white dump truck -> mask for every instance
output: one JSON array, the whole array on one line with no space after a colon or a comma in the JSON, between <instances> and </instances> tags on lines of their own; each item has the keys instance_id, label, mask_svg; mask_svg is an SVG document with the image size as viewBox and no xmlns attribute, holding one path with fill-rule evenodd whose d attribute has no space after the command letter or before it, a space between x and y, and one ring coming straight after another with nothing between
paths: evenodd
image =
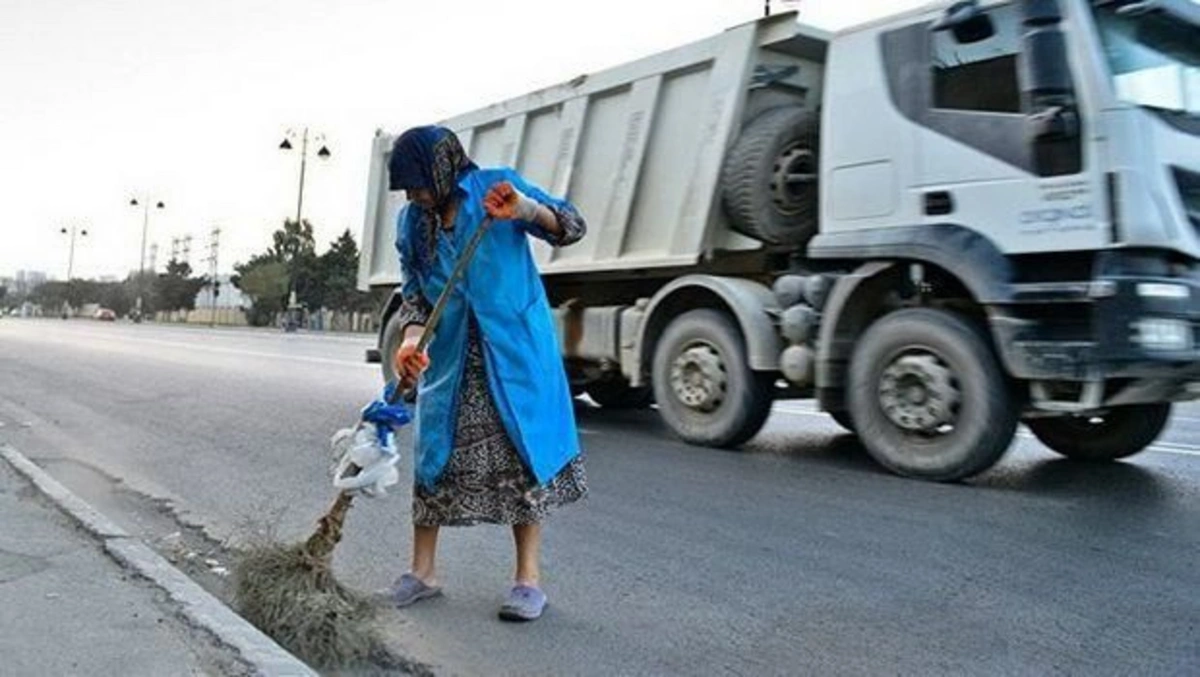
<instances>
[{"instance_id":1,"label":"white dump truck","mask_svg":"<svg viewBox=\"0 0 1200 677\"><path fill-rule=\"evenodd\" d=\"M556 314L565 364L575 389L611 409L655 405L669 428L689 443L734 448L757 434L777 398L813 397L886 468L903 475L943 481L967 477L991 467L1007 450L1021 420L1049 447L1073 459L1102 460L1132 455L1150 445L1167 424L1173 402L1200 397L1197 333L1200 305L1200 7L1190 0L968 0L900 14L832 34L801 25L794 14L769 17L685 46L446 120L481 166L507 165L578 206L590 226L584 241L559 251L532 242ZM386 167L393 135L379 132L371 161L360 287L395 287L400 279L394 241L402 195L388 195ZM395 295L385 309L379 346L385 378L397 339Z\"/></svg>"}]
</instances>

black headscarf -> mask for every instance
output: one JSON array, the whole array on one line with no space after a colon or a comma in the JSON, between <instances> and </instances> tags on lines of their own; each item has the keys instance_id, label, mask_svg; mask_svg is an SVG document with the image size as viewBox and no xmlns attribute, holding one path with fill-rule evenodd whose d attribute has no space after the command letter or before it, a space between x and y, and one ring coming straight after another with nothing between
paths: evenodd
<instances>
[{"instance_id":1,"label":"black headscarf","mask_svg":"<svg viewBox=\"0 0 1200 677\"><path fill-rule=\"evenodd\" d=\"M467 156L458 138L451 130L436 125L411 128L395 140L389 160L389 187L392 191L423 189L430 190L437 205L443 206L454 196L458 181L465 172L478 168ZM416 255L414 262L419 269L428 270L435 256L435 231L441 214L423 212L421 220L414 233L413 251Z\"/></svg>"},{"instance_id":2,"label":"black headscarf","mask_svg":"<svg viewBox=\"0 0 1200 677\"><path fill-rule=\"evenodd\" d=\"M389 161L389 184L391 190L428 189L436 201L440 206L453 196L458 181L464 173L477 167L468 157L456 135L451 130L438 126L424 126L410 129L395 140Z\"/></svg>"}]
</instances>

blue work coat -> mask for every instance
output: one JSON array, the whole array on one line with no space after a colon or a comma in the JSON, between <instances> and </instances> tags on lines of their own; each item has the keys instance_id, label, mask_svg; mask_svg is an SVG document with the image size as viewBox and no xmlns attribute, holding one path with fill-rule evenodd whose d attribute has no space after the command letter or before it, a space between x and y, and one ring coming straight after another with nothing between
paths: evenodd
<instances>
[{"instance_id":1,"label":"blue work coat","mask_svg":"<svg viewBox=\"0 0 1200 677\"><path fill-rule=\"evenodd\" d=\"M496 220L485 235L451 297L428 349L431 364L419 381L414 431L416 443L414 466L417 482L431 489L445 467L452 451L467 346L469 313L475 316L480 331L488 385L503 424L521 459L540 485L547 483L580 452L569 385L564 370L557 333L546 294L529 245L528 235L546 236L535 223ZM462 197L452 231L437 230L436 255L429 267L418 266L417 229L422 227L420 208L410 204L398 216L396 246L400 255L405 299L418 294L432 306L442 291L460 254L486 216L482 201L490 186L505 180L525 194L545 205L566 205L527 182L511 169L481 169L468 171L458 182Z\"/></svg>"}]
</instances>

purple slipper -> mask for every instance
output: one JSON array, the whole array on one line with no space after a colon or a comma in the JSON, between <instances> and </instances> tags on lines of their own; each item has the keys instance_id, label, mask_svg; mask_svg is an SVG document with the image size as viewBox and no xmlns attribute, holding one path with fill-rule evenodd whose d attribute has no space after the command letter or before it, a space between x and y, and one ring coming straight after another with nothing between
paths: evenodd
<instances>
[{"instance_id":1,"label":"purple slipper","mask_svg":"<svg viewBox=\"0 0 1200 677\"><path fill-rule=\"evenodd\" d=\"M397 608L407 607L419 601L442 594L441 586L429 586L411 573L405 573L395 581L387 594L389 601Z\"/></svg>"},{"instance_id":2,"label":"purple slipper","mask_svg":"<svg viewBox=\"0 0 1200 677\"><path fill-rule=\"evenodd\" d=\"M522 622L532 621L540 618L547 604L547 596L538 588L526 585L516 585L511 590L499 613L500 620Z\"/></svg>"}]
</instances>

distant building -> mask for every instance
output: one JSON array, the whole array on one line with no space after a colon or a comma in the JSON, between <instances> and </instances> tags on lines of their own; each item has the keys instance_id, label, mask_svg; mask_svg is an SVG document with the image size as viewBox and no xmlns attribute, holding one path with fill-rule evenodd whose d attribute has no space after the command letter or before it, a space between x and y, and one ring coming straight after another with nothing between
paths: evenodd
<instances>
[{"instance_id":1,"label":"distant building","mask_svg":"<svg viewBox=\"0 0 1200 677\"><path fill-rule=\"evenodd\" d=\"M215 305L218 308L247 308L251 306L251 300L233 285L230 275L219 275L218 279L220 286ZM195 308L200 309L213 307L212 286L205 286L198 293L195 300Z\"/></svg>"},{"instance_id":2,"label":"distant building","mask_svg":"<svg viewBox=\"0 0 1200 677\"><path fill-rule=\"evenodd\" d=\"M27 294L31 292L36 288L47 281L48 277L46 273L39 271L18 270L14 282L14 292L18 294Z\"/></svg>"}]
</instances>

